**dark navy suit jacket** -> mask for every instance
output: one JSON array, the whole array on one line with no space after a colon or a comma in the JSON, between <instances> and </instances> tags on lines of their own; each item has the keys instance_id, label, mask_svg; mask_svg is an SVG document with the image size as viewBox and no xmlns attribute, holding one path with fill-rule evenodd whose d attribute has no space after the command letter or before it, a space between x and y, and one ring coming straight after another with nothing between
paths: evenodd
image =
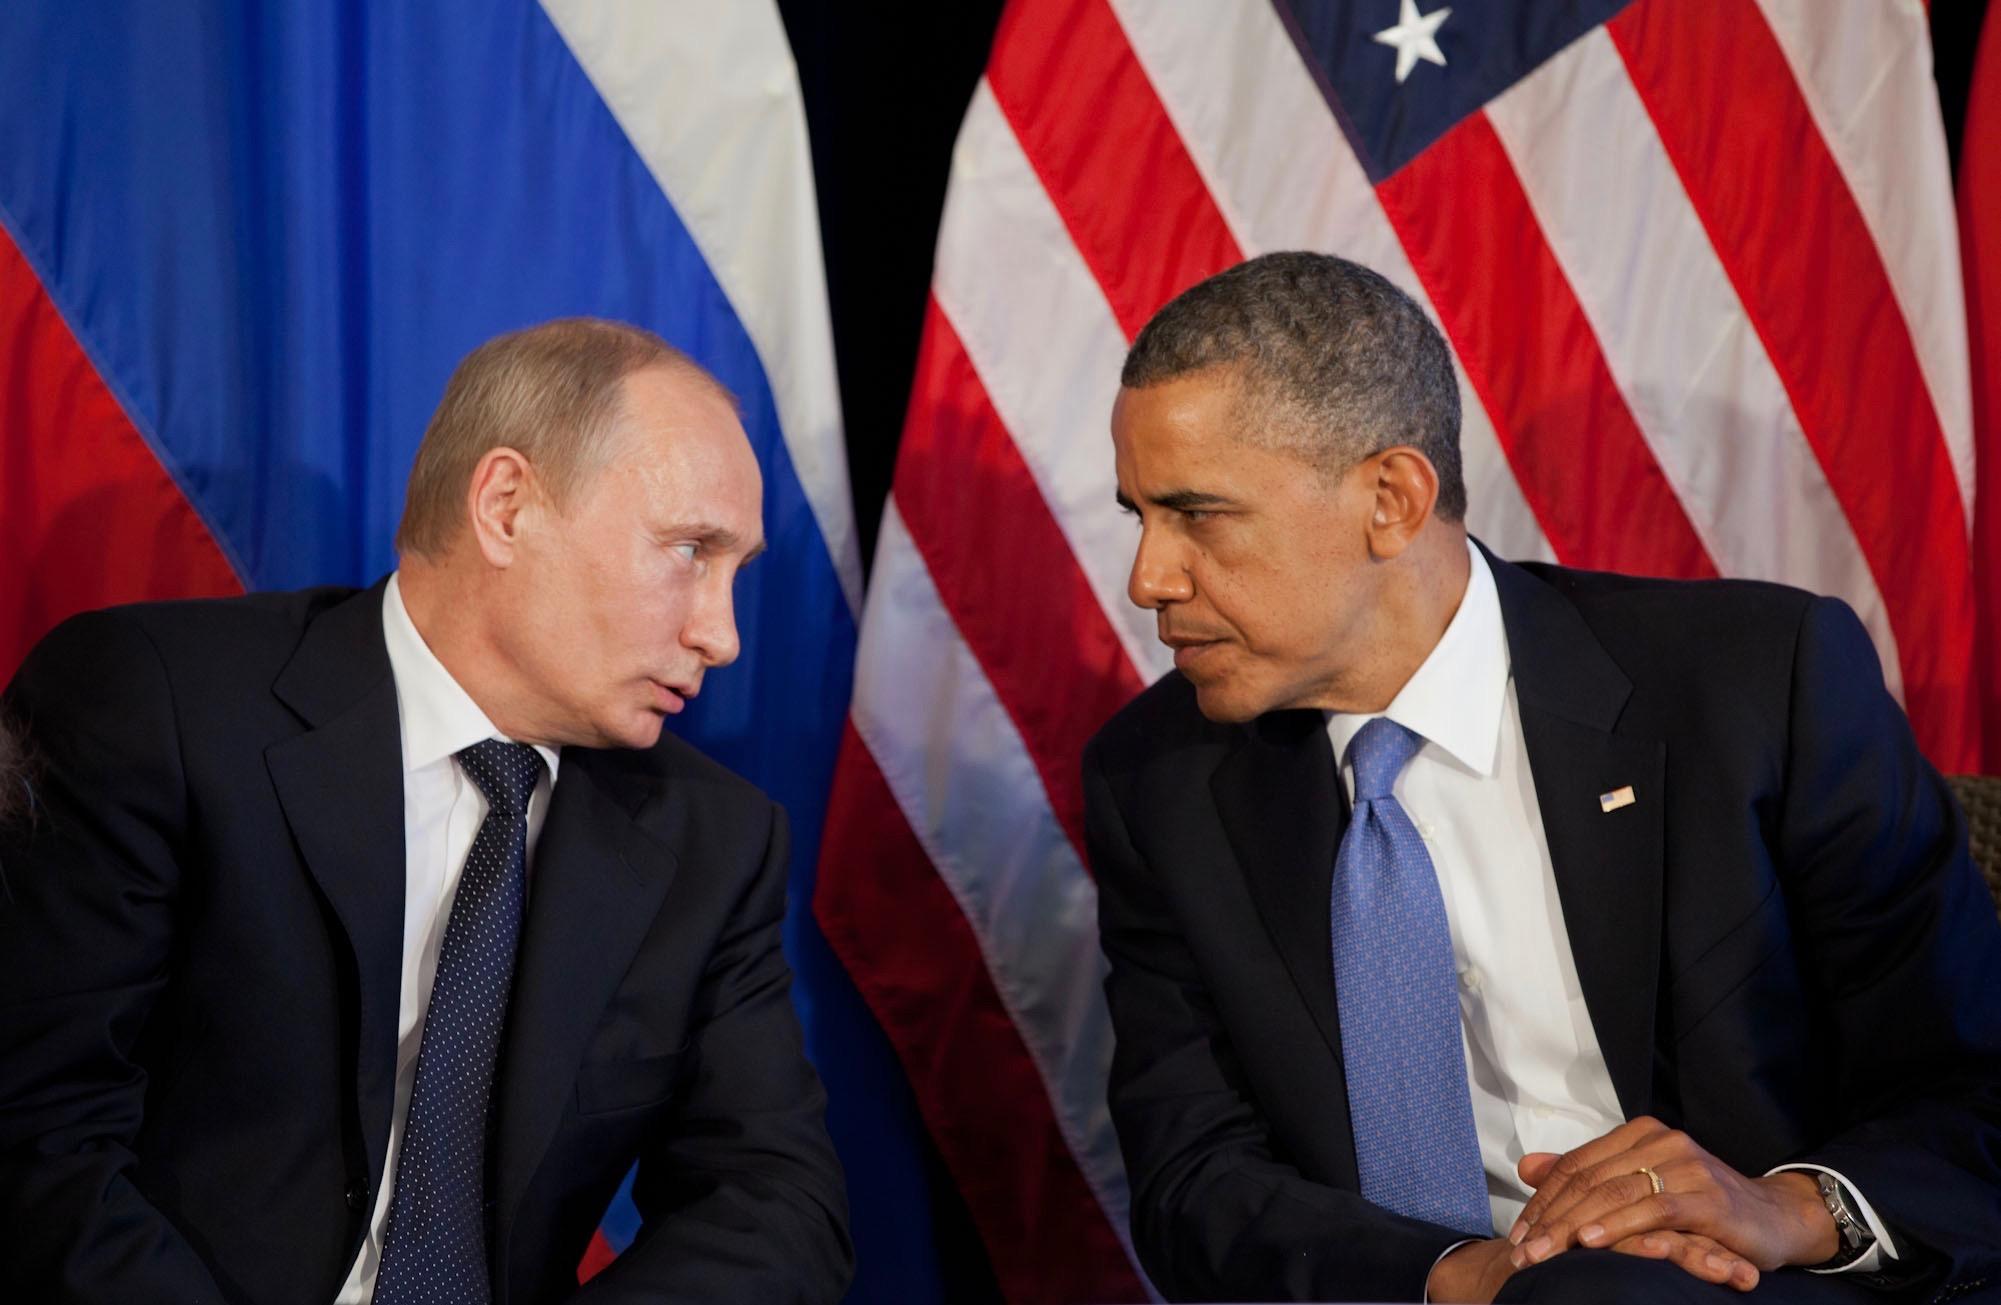
<instances>
[{"instance_id":1,"label":"dark navy suit jacket","mask_svg":"<svg viewBox=\"0 0 2001 1305\"><path fill-rule=\"evenodd\" d=\"M41 753L41 812L0 847L0 1299L27 1302L327 1302L345 1279L382 1182L393 1092L404 911L403 787L397 701L382 634L380 586L116 609L67 621L29 656L6 699ZM670 735L645 753L566 749L540 841L497 1084L497 1131L488 1184L497 1303L566 1300L596 1221L636 1158L643 1236L578 1298L596 1302L837 1300L851 1271L842 1180L822 1123L822 1089L803 1055L779 943L788 850L783 812L761 794Z\"/></svg>"},{"instance_id":2,"label":"dark navy suit jacket","mask_svg":"<svg viewBox=\"0 0 2001 1305\"><path fill-rule=\"evenodd\" d=\"M2001 1278L2001 926L1969 858L1964 823L1945 784L1919 754L1861 625L1842 603L1748 581L1676 584L1491 560L1502 607L1526 747L1584 997L1624 1112L1657 1115L1745 1174L1802 1159L1841 1171L1887 1219L1904 1257L1896 1273L1911 1295ZM1111 721L1086 752L1087 824L1117 1043L1109 1097L1131 1180L1135 1244L1156 1285L1175 1297L1413 1299L1452 1233L1361 1200L1344 1084L1328 922L1331 874L1348 811L1321 712L1277 712L1242 727L1205 721L1185 678L1171 673ZM1639 800L1607 813L1598 796L1629 784Z\"/></svg>"}]
</instances>

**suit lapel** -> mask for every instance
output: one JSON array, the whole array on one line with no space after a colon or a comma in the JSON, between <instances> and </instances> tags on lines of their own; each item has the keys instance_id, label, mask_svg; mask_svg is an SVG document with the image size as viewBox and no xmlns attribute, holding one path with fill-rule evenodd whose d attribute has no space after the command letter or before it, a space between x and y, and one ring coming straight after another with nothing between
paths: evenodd
<instances>
[{"instance_id":1,"label":"suit lapel","mask_svg":"<svg viewBox=\"0 0 2001 1305\"><path fill-rule=\"evenodd\" d=\"M641 827L633 810L645 801L644 794L613 795L614 776L597 773L590 754L565 750L549 813L536 848L528 909L499 1071L498 1217L509 1220L542 1158L574 1085L584 1046L655 918L676 869L675 854ZM682 800L670 792L661 801Z\"/></svg>"},{"instance_id":2,"label":"suit lapel","mask_svg":"<svg viewBox=\"0 0 2001 1305\"><path fill-rule=\"evenodd\" d=\"M1506 627L1526 748L1569 941L1587 1008L1622 1108L1629 1118L1651 1109L1654 1027L1660 961L1665 799L1665 746L1659 739L1615 728L1632 688L1571 603L1552 586L1489 554ZM1599 797L1630 785L1635 801L1607 812Z\"/></svg>"},{"instance_id":3,"label":"suit lapel","mask_svg":"<svg viewBox=\"0 0 2001 1305\"><path fill-rule=\"evenodd\" d=\"M1336 852L1348 815L1321 712L1293 711L1269 715L1244 728L1239 746L1217 767L1210 784L1221 818L1264 924L1338 1067L1343 1057L1333 981L1330 923L1331 880Z\"/></svg>"},{"instance_id":4,"label":"suit lapel","mask_svg":"<svg viewBox=\"0 0 2001 1305\"><path fill-rule=\"evenodd\" d=\"M373 1190L379 1186L393 1102L404 918L405 866L401 748L397 699L381 628L382 585L377 585L327 610L309 625L297 651L272 688L275 694L307 723L307 731L266 749L266 767L301 856L348 940L352 970L344 976L343 1008L354 1020L342 1030L345 1063L357 1086L361 1133Z\"/></svg>"}]
</instances>

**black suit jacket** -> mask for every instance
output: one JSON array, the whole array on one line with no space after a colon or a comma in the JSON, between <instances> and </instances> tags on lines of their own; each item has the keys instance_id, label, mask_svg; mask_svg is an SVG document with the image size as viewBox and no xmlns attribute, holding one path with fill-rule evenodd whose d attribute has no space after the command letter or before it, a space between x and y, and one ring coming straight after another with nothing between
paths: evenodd
<instances>
[{"instance_id":1,"label":"black suit jacket","mask_svg":"<svg viewBox=\"0 0 2001 1305\"><path fill-rule=\"evenodd\" d=\"M1906 1258L1897 1270L1916 1292L2001 1271L2001 932L1968 856L1963 822L1941 779L1919 755L1860 624L1841 603L1762 583L1663 583L1493 561L1528 756L1583 993L1623 1110L1661 1117L1746 1174L1802 1159L1842 1171L1886 1218ZM1346 1102L1330 947L1329 884L1348 810L1321 712L1276 712L1244 727L1208 723L1178 673L1152 686L1100 733L1086 754L1087 821L1117 1044L1109 1094L1131 1181L1135 1243L1155 1283L1174 1297L1414 1299L1453 1232L1363 1202ZM1608 814L1598 796L1627 784L1639 800Z\"/></svg>"},{"instance_id":2,"label":"black suit jacket","mask_svg":"<svg viewBox=\"0 0 2001 1305\"><path fill-rule=\"evenodd\" d=\"M29 656L7 698L41 752L41 811L0 853L0 1300L116 1302L330 1302L349 1270L381 1186L393 1096L404 911L403 791L397 698L383 641L380 586L114 609L65 622ZM823 1093L802 1052L779 943L788 850L783 813L760 793L669 735L647 753L566 749L540 838L497 1084L497 1133L489 1189L496 1302L834 1301L851 1272L842 1180L822 1123ZM609 1199L636 1157L644 1233L631 1250L579 1293L574 1270Z\"/></svg>"}]
</instances>

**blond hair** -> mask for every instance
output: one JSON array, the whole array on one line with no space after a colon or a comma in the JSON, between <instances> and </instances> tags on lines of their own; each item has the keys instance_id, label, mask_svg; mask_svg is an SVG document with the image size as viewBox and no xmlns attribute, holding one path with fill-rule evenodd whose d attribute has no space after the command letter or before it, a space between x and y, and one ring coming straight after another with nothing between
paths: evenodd
<instances>
[{"instance_id":1,"label":"blond hair","mask_svg":"<svg viewBox=\"0 0 2001 1305\"><path fill-rule=\"evenodd\" d=\"M434 557L451 545L465 521L465 494L479 460L494 448L510 447L528 459L559 511L608 460L626 376L649 367L663 367L695 376L735 404L724 388L693 361L650 331L615 321L583 317L560 319L500 336L474 349L456 368L421 440L408 483L404 513L394 541L399 552Z\"/></svg>"}]
</instances>

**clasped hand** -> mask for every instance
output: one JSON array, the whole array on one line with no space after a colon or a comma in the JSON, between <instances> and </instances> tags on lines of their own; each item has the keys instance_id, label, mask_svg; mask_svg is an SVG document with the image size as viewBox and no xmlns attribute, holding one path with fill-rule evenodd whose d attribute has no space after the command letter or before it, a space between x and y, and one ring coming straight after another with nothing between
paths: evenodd
<instances>
[{"instance_id":1,"label":"clasped hand","mask_svg":"<svg viewBox=\"0 0 2001 1305\"><path fill-rule=\"evenodd\" d=\"M1682 1132L1642 1116L1566 1154L1530 1153L1517 1166L1522 1179L1536 1190L1507 1237L1469 1244L1448 1255L1433 1271L1429 1295L1436 1301L1488 1301L1512 1273L1579 1245L1671 1262L1700 1279L1746 1291L1756 1286L1762 1272L1787 1265L1819 1263L1838 1251L1838 1236L1810 1175L1792 1172L1751 1179L1715 1158ZM1658 1193L1646 1169L1661 1179Z\"/></svg>"}]
</instances>

